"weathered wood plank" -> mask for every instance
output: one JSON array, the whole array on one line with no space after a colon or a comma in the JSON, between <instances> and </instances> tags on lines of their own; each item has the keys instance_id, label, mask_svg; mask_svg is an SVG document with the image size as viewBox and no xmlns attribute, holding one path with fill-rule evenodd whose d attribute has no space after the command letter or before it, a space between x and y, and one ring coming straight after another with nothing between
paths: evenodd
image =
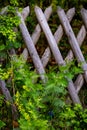
<instances>
[{"instance_id":1,"label":"weathered wood plank","mask_svg":"<svg viewBox=\"0 0 87 130\"><path fill-rule=\"evenodd\" d=\"M48 46L45 50L44 54L42 56L41 60L44 67L46 67L47 64L51 56L51 52L49 47ZM63 29L61 25L59 25L56 32L54 33L54 37L56 41L57 44L59 44L59 42L61 39L63 35ZM75 8L70 8L72 9L68 10L67 14L66 12L67 17L69 20L70 21L71 21L75 13Z\"/></svg>"},{"instance_id":2,"label":"weathered wood plank","mask_svg":"<svg viewBox=\"0 0 87 130\"><path fill-rule=\"evenodd\" d=\"M83 41L84 41L84 40L86 36L86 30L84 26L82 24L82 26L77 36L77 40L79 44L79 46L81 46ZM75 87L77 92L79 93L80 90L83 85L84 81L83 75L80 74L77 78L75 82ZM69 62L73 60L74 58L74 56L72 50L70 50L67 55L65 59L68 63Z\"/></svg>"},{"instance_id":3,"label":"weathered wood plank","mask_svg":"<svg viewBox=\"0 0 87 130\"><path fill-rule=\"evenodd\" d=\"M41 28L39 24L36 25L35 29L31 37L35 46L40 36L40 33L41 33ZM48 22L49 19L52 13L52 7L50 6L48 8L46 8L45 12L44 12L44 14ZM25 55L27 56L26 59L27 61L28 55L26 55L26 54L28 54L28 51L27 48L26 48L23 50L23 56L25 51L26 53ZM24 57L25 57L25 56Z\"/></svg>"},{"instance_id":4,"label":"weathered wood plank","mask_svg":"<svg viewBox=\"0 0 87 130\"><path fill-rule=\"evenodd\" d=\"M68 38L70 44L75 55L78 62L82 63L82 68L84 72L84 76L87 83L87 64L81 51L78 43L76 39L72 29L67 18L63 9L59 7L58 8L58 13L57 11L60 20L62 24L66 34Z\"/></svg>"},{"instance_id":5,"label":"weathered wood plank","mask_svg":"<svg viewBox=\"0 0 87 130\"><path fill-rule=\"evenodd\" d=\"M35 12L38 20L40 24L47 39L50 46L52 52L54 56L56 61L58 64L59 65L65 64L64 59L63 61L62 56L59 49L58 48L55 40L52 34L48 25L45 17L42 11L39 7L36 6L35 8Z\"/></svg>"},{"instance_id":6,"label":"weathered wood plank","mask_svg":"<svg viewBox=\"0 0 87 130\"><path fill-rule=\"evenodd\" d=\"M44 83L46 82L46 78L44 74L45 74L45 71L42 64L38 54L32 40L26 26L24 21L23 18L19 12L17 12L17 15L20 17L21 23L19 26L22 34L23 36L23 38L28 49L29 53L32 58L34 65L37 71L40 75L41 78Z\"/></svg>"},{"instance_id":7,"label":"weathered wood plank","mask_svg":"<svg viewBox=\"0 0 87 130\"><path fill-rule=\"evenodd\" d=\"M77 41L79 44L79 46L81 46L83 41L84 41L84 40L86 36L86 30L83 24L77 36ZM73 50L69 50L69 51L65 59L65 60L70 61L72 61L74 57L74 55L72 51Z\"/></svg>"},{"instance_id":8,"label":"weathered wood plank","mask_svg":"<svg viewBox=\"0 0 87 130\"><path fill-rule=\"evenodd\" d=\"M21 14L24 20L25 21L28 16L30 12L30 9L28 5L27 7L26 7L22 10ZM25 48L22 53L24 60L27 61L28 57L28 52L27 48Z\"/></svg>"},{"instance_id":9,"label":"weathered wood plank","mask_svg":"<svg viewBox=\"0 0 87 130\"><path fill-rule=\"evenodd\" d=\"M13 101L9 91L7 87L6 88L6 84L5 81L1 80L0 81L0 88L2 92L5 97L6 101L8 101L10 104L12 108L12 112L13 120L17 120L18 116L17 110L15 104L14 106Z\"/></svg>"},{"instance_id":10,"label":"weathered wood plank","mask_svg":"<svg viewBox=\"0 0 87 130\"><path fill-rule=\"evenodd\" d=\"M79 74L74 84L75 86L75 88L77 92L78 94L80 90L84 83L84 79L82 74Z\"/></svg>"},{"instance_id":11,"label":"weathered wood plank","mask_svg":"<svg viewBox=\"0 0 87 130\"><path fill-rule=\"evenodd\" d=\"M22 16L24 20L25 21L28 16L30 12L30 9L28 5L27 7L23 8L22 12L21 13Z\"/></svg>"},{"instance_id":12,"label":"weathered wood plank","mask_svg":"<svg viewBox=\"0 0 87 130\"><path fill-rule=\"evenodd\" d=\"M45 68L51 56L51 52L49 47L47 47L43 55L42 56L41 60L43 64L43 65ZM81 46L83 41L84 41L86 34L86 30L83 24L77 36L77 40L80 46ZM54 34L54 37L57 43L58 45L60 40L61 40L63 33L63 29L61 25L60 24L57 30ZM77 91L78 92L79 92L84 82L83 77L84 76L78 76L75 82L75 87ZM69 21L69 23L72 19L75 13L75 8L72 8L69 10L68 11L66 14ZM74 56L72 51L71 49L68 53L66 58L64 59L68 61L69 61L69 62L73 60ZM83 82L78 82L81 80Z\"/></svg>"},{"instance_id":13,"label":"weathered wood plank","mask_svg":"<svg viewBox=\"0 0 87 130\"><path fill-rule=\"evenodd\" d=\"M87 10L83 8L81 10L81 15L86 28L87 30Z\"/></svg>"},{"instance_id":14,"label":"weathered wood plank","mask_svg":"<svg viewBox=\"0 0 87 130\"><path fill-rule=\"evenodd\" d=\"M62 24L66 34L69 40L69 42L71 46L78 61L79 62L85 62L85 60L80 49L77 41L74 34L72 29L67 18L63 9L59 7L58 6L58 11L57 12L60 20Z\"/></svg>"},{"instance_id":15,"label":"weathered wood plank","mask_svg":"<svg viewBox=\"0 0 87 130\"><path fill-rule=\"evenodd\" d=\"M50 47L54 56L56 61L58 64L59 65L65 65L65 63L60 52L59 48L58 48L55 40L52 34L52 32L51 32L46 20L46 19L42 11L39 7L36 6L35 8L35 12L38 20L43 30L48 41ZM67 79L69 84L68 89L71 97L74 104L77 103L81 104L80 100L74 86L73 82L71 80Z\"/></svg>"},{"instance_id":16,"label":"weathered wood plank","mask_svg":"<svg viewBox=\"0 0 87 130\"><path fill-rule=\"evenodd\" d=\"M41 30L41 28L39 24L37 24L35 29L32 35L32 39L34 44L36 45L37 42L40 36ZM45 16L47 20L48 21L52 13L52 7L50 6L47 8L46 9L44 13Z\"/></svg>"},{"instance_id":17,"label":"weathered wood plank","mask_svg":"<svg viewBox=\"0 0 87 130\"><path fill-rule=\"evenodd\" d=\"M81 10L81 15L86 28L87 31L87 10L83 8ZM87 69L85 67L86 70L84 76L85 77L87 77Z\"/></svg>"}]
</instances>

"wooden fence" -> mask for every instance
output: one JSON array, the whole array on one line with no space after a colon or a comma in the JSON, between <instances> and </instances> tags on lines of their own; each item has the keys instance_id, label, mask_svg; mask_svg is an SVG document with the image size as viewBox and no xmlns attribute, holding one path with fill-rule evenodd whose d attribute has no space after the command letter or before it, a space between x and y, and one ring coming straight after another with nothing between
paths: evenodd
<instances>
[{"instance_id":1,"label":"wooden fence","mask_svg":"<svg viewBox=\"0 0 87 130\"><path fill-rule=\"evenodd\" d=\"M84 72L83 76L81 73L77 78L74 84L73 81L69 79L67 79L68 81L68 90L70 95L73 102L73 103L77 103L81 104L78 94L82 86L83 86L84 80L84 78L86 83L87 81L87 64L83 55L80 48L86 36L87 20L87 10L83 9L81 11L82 19L85 25L86 26L82 25L82 26L76 38L75 35L71 26L70 23L72 19L75 14L75 8L70 9L66 14L65 14L64 10L59 7L58 6L57 13L61 23L61 25L59 25L56 31L53 35L49 26L47 22L49 19L52 13L52 8L51 6L46 9L44 13L42 12L41 8L40 8L36 6L35 8L35 12L37 19L39 23L37 25L31 37L27 28L22 15L18 12L17 11L17 15L21 18L21 23L19 26L24 39L24 41L27 47L27 49L24 49L23 53L24 55L24 57L28 57L28 51L33 61L33 63L37 71L40 75L42 81L45 83L47 79L46 78L44 75L46 72L45 73L45 68L47 65L51 57L51 53L52 53L58 66L65 66L66 64L65 60L63 58L58 46L60 40L62 39L63 33L65 33L67 37L72 50L69 50L69 51L65 59L68 61L72 61L74 58L74 57L76 58L78 63L82 63L82 68ZM43 53L41 60L35 46L40 37L40 35L42 32L43 31L48 42L48 47L45 49L44 54Z\"/></svg>"},{"instance_id":2,"label":"wooden fence","mask_svg":"<svg viewBox=\"0 0 87 130\"><path fill-rule=\"evenodd\" d=\"M20 18L21 19L21 23L19 26L20 29L25 43L27 48L24 49L22 53L26 61L28 57L28 52L29 52L31 59L32 57L33 63L34 65L38 74L40 74L40 77L44 84L48 80L46 76L45 78L45 69L51 57L51 53L53 55L58 66L65 66L66 64L65 60L66 61L71 61L75 58L76 59L78 63L82 63L82 67L84 74L79 74L77 77L76 81L73 83L73 81L69 79L67 79L68 83L68 87L67 87L72 100L74 104L77 103L81 104L81 102L78 95L79 92L85 81L86 83L87 81L87 64L80 48L86 36L87 20L87 10L83 9L81 9L81 14L84 25L82 25L80 30L78 33L77 37L76 37L70 24L75 14L75 8L72 8L68 10L66 14L62 8L58 7L57 11L58 17L61 23L61 25L59 25L56 31L53 35L51 30L49 26L47 21L48 21L52 13L52 8L51 6L47 8L46 9L44 13L43 12L40 8L36 6L35 9L36 19L37 17L38 22L32 35L30 35L29 30L28 30L26 25L25 22L26 17L28 16L30 11L28 6L25 8L22 13L17 12L17 14ZM63 59L62 55L59 49L58 45L60 42L64 33L65 33L68 39L69 43L71 47L71 50L69 50L65 59ZM48 43L48 47L45 50L41 58L41 60L35 46L37 43L39 39L42 32L43 32L46 38Z\"/></svg>"},{"instance_id":3,"label":"wooden fence","mask_svg":"<svg viewBox=\"0 0 87 130\"><path fill-rule=\"evenodd\" d=\"M74 59L74 57L76 58L78 63L82 63L82 68L84 72L84 75L80 74L77 78L74 84L73 81L69 79L67 79L68 81L68 90L70 95L73 102L74 103L79 103L81 104L78 94L84 82L84 78L87 83L87 64L81 51L80 47L86 36L86 32L87 22L86 23L87 15L87 11L84 9L81 10L82 19L83 19L85 26L85 28L83 24L77 36L76 38L70 24L70 22L75 14L75 9L73 8L71 9L65 14L64 10L59 7L58 6L57 13L61 23L62 24L58 26L58 28L54 34L55 35L53 35L49 26L47 22L49 19L52 13L52 8L51 6L46 9L44 13L42 11L39 7L36 6L35 9L35 13L38 20L39 24L38 23L31 37L27 28L22 15L18 12L17 11L17 15L21 18L21 23L19 26L23 36L27 49L23 52L24 56L27 57L29 56L25 56L25 52L26 50L26 54L28 54L27 50L28 49L30 55L33 61L35 67L37 71L40 75L42 81L45 83L47 79L46 78L44 75L46 72L45 73L45 68L48 63L48 62L51 57L51 53L52 53L58 66L65 66L66 63L62 56L57 44L58 44L61 39L63 35L64 32L68 38L69 43L72 49L71 51L70 49L65 59L68 61L70 61ZM44 54L43 53L41 60L40 58L37 51L35 47L36 44L39 39L41 33L41 29L42 29L48 42L48 47L45 49Z\"/></svg>"}]
</instances>

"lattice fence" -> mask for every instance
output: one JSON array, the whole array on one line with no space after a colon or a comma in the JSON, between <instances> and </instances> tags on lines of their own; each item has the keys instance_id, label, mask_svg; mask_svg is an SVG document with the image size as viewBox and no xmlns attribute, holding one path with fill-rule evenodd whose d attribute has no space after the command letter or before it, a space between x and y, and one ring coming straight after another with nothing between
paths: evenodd
<instances>
[{"instance_id":1,"label":"lattice fence","mask_svg":"<svg viewBox=\"0 0 87 130\"><path fill-rule=\"evenodd\" d=\"M26 45L27 49L25 48L23 52L23 54L26 60L27 60L28 56L28 51L33 61L33 63L37 71L40 75L42 81L45 83L47 79L46 78L44 75L46 72L45 73L45 68L47 65L51 57L51 55L52 53L58 66L65 66L66 64L65 60L70 61L71 61L75 58L76 58L78 63L82 63L82 68L84 72L83 76L82 74L78 75L76 80L73 84L73 81L68 79L68 90L70 95L73 102L74 103L79 103L81 104L78 94L80 90L83 85L84 81L87 82L87 64L81 51L80 47L82 44L86 36L87 20L87 10L83 9L81 9L81 13L82 19L85 25L86 26L82 25L80 30L78 33L77 37L75 37L75 35L71 26L70 23L75 14L75 9L73 8L68 10L66 14L65 14L64 10L59 7L58 6L57 12L59 20L60 18L61 25L59 25L56 31L53 35L51 30L49 26L47 21L48 21L52 13L52 8L51 6L46 9L44 13L42 11L39 7L36 6L35 8L35 12L38 22L32 36L30 35L29 30L28 30L24 21L24 20L29 12L28 6L27 8L25 8L24 14L20 14L18 11L17 14L21 19L20 29L22 33L24 41ZM65 59L63 59L62 55L59 49L58 45L64 33L65 33L67 37L72 50L69 50L69 51ZM48 42L48 46L45 50L41 58L41 60L38 53L35 47L39 39L42 32L43 32Z\"/></svg>"},{"instance_id":2,"label":"lattice fence","mask_svg":"<svg viewBox=\"0 0 87 130\"><path fill-rule=\"evenodd\" d=\"M82 22L83 20L84 25L81 26L80 30L77 35L77 37L76 37L72 28L70 24L75 14L75 8L72 8L68 10L66 14L65 14L64 10L59 7L58 6L57 12L58 16L58 20L60 20L61 25L59 25L53 36L50 26L49 28L49 26L47 21L49 20L51 15L52 15L52 8L51 6L47 8L46 9L44 13L42 11L39 7L36 6L35 8L35 12L38 23L35 28L35 29L31 36L28 29L25 23L26 16L27 17L29 17L29 11L30 13L29 7L24 8L24 9L22 12L22 13L17 12L17 14L20 18L21 19L21 23L19 26L25 43L27 48L24 49L22 54L23 54L25 60L29 59L28 58L28 51L31 57L36 70L39 75L40 73L40 77L44 84L48 80L49 80L44 74L46 73L45 69L46 67L53 55L55 60L59 67L60 65L64 66L66 65L66 61L68 62L74 60L74 58L76 59L78 63L82 63L82 68L84 72L84 74L79 74L77 77L76 81L73 83L73 81L69 79L67 79L68 83L68 87L67 87L72 100L74 104L77 103L81 104L78 94L84 83L85 82L86 84L87 80L87 64L80 48L80 47L84 41L86 36L87 22L87 10L86 10L83 8L80 13L82 17ZM68 39L68 43L70 44L71 48L71 50L69 50L65 59L63 59L63 57L58 46L62 37L64 33L66 35ZM44 33L45 36L48 44L48 46L45 50L43 54L40 59L40 57L39 54L35 46L39 40L42 33ZM6 96L7 90L5 87L5 83L2 81L0 81L0 85L3 92L7 98L10 97L9 100L11 100L11 99L9 92ZM0 14L4 14L5 10L0 13Z\"/></svg>"}]
</instances>

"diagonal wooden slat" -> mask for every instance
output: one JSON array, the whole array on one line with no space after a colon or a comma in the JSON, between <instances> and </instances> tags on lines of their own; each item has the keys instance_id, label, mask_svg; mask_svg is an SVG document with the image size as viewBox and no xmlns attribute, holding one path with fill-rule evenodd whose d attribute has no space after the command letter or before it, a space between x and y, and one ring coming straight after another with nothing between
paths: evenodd
<instances>
[{"instance_id":1,"label":"diagonal wooden slat","mask_svg":"<svg viewBox=\"0 0 87 130\"><path fill-rule=\"evenodd\" d=\"M28 16L30 12L30 9L28 5L27 7L26 7L22 10L21 14L24 20L25 21Z\"/></svg>"},{"instance_id":2,"label":"diagonal wooden slat","mask_svg":"<svg viewBox=\"0 0 87 130\"><path fill-rule=\"evenodd\" d=\"M87 10L83 8L81 10L81 15L86 28L87 30Z\"/></svg>"},{"instance_id":3,"label":"diagonal wooden slat","mask_svg":"<svg viewBox=\"0 0 87 130\"><path fill-rule=\"evenodd\" d=\"M36 44L40 36L41 30L40 26L38 23L31 37L33 41L33 42L36 46ZM49 47L48 49L47 47L41 59L43 65L45 68L50 58L51 54ZM63 34L63 30L61 25L60 25L54 35L56 41L58 44ZM66 14L69 20L70 21L71 21L75 13L75 8L72 8L68 10ZM52 7L50 6L47 8L46 9L44 13L45 16L47 20L47 22L49 18L52 13ZM28 52L27 48L25 48L23 52L24 55L24 53L28 54ZM28 55L27 56L25 55L26 60L28 57L27 58Z\"/></svg>"},{"instance_id":4,"label":"diagonal wooden slat","mask_svg":"<svg viewBox=\"0 0 87 130\"><path fill-rule=\"evenodd\" d=\"M35 46L39 38L41 33L41 29L39 24L37 24L33 33L31 37L33 41L33 42ZM45 16L47 20L48 21L52 13L52 6L50 6L47 8L46 9L44 13ZM24 48L22 55L23 53L24 59L25 57L27 61L28 57L28 51L26 47L25 50ZM24 54L25 54L25 55L24 56Z\"/></svg>"},{"instance_id":5,"label":"diagonal wooden slat","mask_svg":"<svg viewBox=\"0 0 87 130\"><path fill-rule=\"evenodd\" d=\"M79 46L81 46L83 41L84 41L84 40L86 36L86 30L84 26L82 24L82 26L77 36L77 40L79 44ZM77 78L75 82L75 87L77 91L78 93L83 85L84 81L83 75L80 74ZM74 59L74 55L72 51L73 50L69 50L69 51L65 59L67 62L68 60L68 62L73 60Z\"/></svg>"},{"instance_id":6,"label":"diagonal wooden slat","mask_svg":"<svg viewBox=\"0 0 87 130\"><path fill-rule=\"evenodd\" d=\"M87 64L81 51L77 41L74 34L72 29L67 18L63 9L59 7L58 10L58 15L60 20L62 24L66 34L68 38L70 44L75 55L78 62L82 64L82 68L84 72L84 76L87 83Z\"/></svg>"},{"instance_id":7,"label":"diagonal wooden slat","mask_svg":"<svg viewBox=\"0 0 87 130\"><path fill-rule=\"evenodd\" d=\"M42 56L41 60L43 64L43 65L45 68L51 56L51 52L49 47L48 46L45 50L44 54ZM54 33L54 37L56 41L57 44L59 44L59 42L61 39L63 35L63 29L61 25L58 26L60 27L58 27L56 32ZM70 20L68 21L71 21L75 13L75 8L70 8L72 9L68 10L66 14L68 19Z\"/></svg>"},{"instance_id":8,"label":"diagonal wooden slat","mask_svg":"<svg viewBox=\"0 0 87 130\"><path fill-rule=\"evenodd\" d=\"M78 94L79 92L82 87L84 83L84 79L82 74L79 74L74 84L75 86L75 88L77 92Z\"/></svg>"},{"instance_id":9,"label":"diagonal wooden slat","mask_svg":"<svg viewBox=\"0 0 87 130\"><path fill-rule=\"evenodd\" d=\"M79 44L79 46L81 46L83 41L84 41L84 40L86 36L86 30L83 24L77 36L77 41ZM69 51L65 59L65 60L70 61L72 61L74 57L74 55L72 51L73 50L69 50Z\"/></svg>"},{"instance_id":10,"label":"diagonal wooden slat","mask_svg":"<svg viewBox=\"0 0 87 130\"><path fill-rule=\"evenodd\" d=\"M35 9L36 16L40 24L47 39L51 49L56 61L58 64L59 65L63 65L61 64L65 65L65 62L62 58L62 56L59 49L57 48L57 44L55 44L56 42L52 34L48 25L45 17L42 11L39 7L36 6Z\"/></svg>"},{"instance_id":11,"label":"diagonal wooden slat","mask_svg":"<svg viewBox=\"0 0 87 130\"><path fill-rule=\"evenodd\" d=\"M14 105L13 100L9 91L6 85L5 81L0 79L0 88L7 102L9 102L11 106L12 110L12 112L13 120L17 120L18 119L18 115L16 106Z\"/></svg>"},{"instance_id":12,"label":"diagonal wooden slat","mask_svg":"<svg viewBox=\"0 0 87 130\"><path fill-rule=\"evenodd\" d=\"M40 24L47 39L50 47L54 56L56 61L58 64L59 65L65 65L65 61L63 59L59 49L57 46L56 42L52 34L52 32L51 32L46 20L46 19L42 11L39 7L36 6L35 8L35 12L38 20ZM73 83L72 80L68 79L67 79L69 84L68 88L69 92L70 95L74 104L77 103L81 104L79 97L76 91Z\"/></svg>"},{"instance_id":13,"label":"diagonal wooden slat","mask_svg":"<svg viewBox=\"0 0 87 130\"><path fill-rule=\"evenodd\" d=\"M81 15L86 28L87 31L87 10L83 8L81 10ZM86 76L87 78L87 71L85 71L84 78Z\"/></svg>"},{"instance_id":14,"label":"diagonal wooden slat","mask_svg":"<svg viewBox=\"0 0 87 130\"><path fill-rule=\"evenodd\" d=\"M35 29L31 37L33 41L34 45L36 45L36 44L39 39L41 32L41 28L39 24L37 24ZM52 6L50 6L47 8L46 9L44 13L45 16L47 20L48 21L52 13Z\"/></svg>"},{"instance_id":15,"label":"diagonal wooden slat","mask_svg":"<svg viewBox=\"0 0 87 130\"><path fill-rule=\"evenodd\" d=\"M46 82L46 78L44 74L45 74L45 71L42 64L38 54L32 40L26 26L24 21L23 18L19 12L17 12L17 14L20 18L21 22L19 26L24 39L25 43L27 47L31 57L32 57L33 62L37 71L40 75L41 78L44 84Z\"/></svg>"},{"instance_id":16,"label":"diagonal wooden slat","mask_svg":"<svg viewBox=\"0 0 87 130\"><path fill-rule=\"evenodd\" d=\"M41 60L43 64L44 68L46 66L49 60L51 55L50 49L51 48L47 47L43 55L42 56ZM86 30L84 26L82 26L77 36L77 40L80 46L81 46L83 41L84 41L86 34ZM60 25L54 35L55 41L56 39L56 41L58 45L60 40L61 40L63 33L63 29L61 25ZM84 82L83 77L82 75L79 75L76 80L75 82L75 86L77 90L77 92L79 92ZM75 13L75 9L73 8L69 10L66 14L69 21L71 21ZM73 60L74 57L72 56L74 56L72 51L71 49L68 53L67 58L66 56L65 60L69 61Z\"/></svg>"}]
</instances>

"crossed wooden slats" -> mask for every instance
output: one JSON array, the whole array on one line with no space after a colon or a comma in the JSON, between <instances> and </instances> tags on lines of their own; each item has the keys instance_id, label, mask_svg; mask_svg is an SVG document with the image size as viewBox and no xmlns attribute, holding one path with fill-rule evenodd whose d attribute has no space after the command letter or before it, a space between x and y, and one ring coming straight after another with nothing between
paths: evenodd
<instances>
[{"instance_id":1,"label":"crossed wooden slats","mask_svg":"<svg viewBox=\"0 0 87 130\"><path fill-rule=\"evenodd\" d=\"M56 61L59 66L61 66L59 65L65 66L65 61L63 59L59 49L57 46L55 39L51 32L46 20L44 15L43 14L42 10L40 8L36 7L35 10L36 15L39 22L42 28L47 39L52 52ZM79 99L78 94L77 94L73 83L72 80L68 79L67 78L68 82L68 90L73 102L76 103L82 104L81 103Z\"/></svg>"},{"instance_id":2,"label":"crossed wooden slats","mask_svg":"<svg viewBox=\"0 0 87 130\"><path fill-rule=\"evenodd\" d=\"M70 44L74 53L75 57L76 57L77 61L82 63L82 68L84 72L84 77L87 83L87 64L81 51L78 43L76 38L75 37L75 36L72 29L66 16L64 12L60 7L58 10L58 14L62 24L64 28L66 34L68 38Z\"/></svg>"},{"instance_id":3,"label":"crossed wooden slats","mask_svg":"<svg viewBox=\"0 0 87 130\"><path fill-rule=\"evenodd\" d=\"M26 46L27 46L28 49L34 64L37 71L40 75L42 80L45 82L46 82L45 76L41 75L45 73L44 67L45 68L51 56L51 52L52 50L52 52L58 65L65 65L65 61L63 59L59 49L57 45L61 39L63 35L63 29L61 25L58 28L54 35L52 34L47 22L52 12L52 8L51 7L47 8L44 15L42 11L39 7L35 7L35 11L37 18L39 22L39 23L36 27L34 32L30 38L30 36L28 30L25 32L24 32L25 29L26 28L27 29L21 15L18 13L19 14L21 18L21 22L22 22L20 27L22 34L24 38L25 43L27 42ZM67 17L65 14L63 10L62 9L58 9L57 12L61 21L62 24L64 28L68 38L69 38L69 43L70 43L73 50L78 61L79 62L83 62L82 67L84 71L84 75L86 82L87 80L87 76L86 72L87 68L87 65L80 49L79 46L81 46L82 42L83 42L86 35L86 30L84 26L82 26L77 36L77 39L76 39L71 27L69 23L72 19L73 15L74 17L75 12L74 8L72 9L70 9L67 13ZM78 93L82 86L84 82L83 75L80 74L77 78L74 84L73 83L71 80L67 79L69 83L68 89L69 91L69 93L72 99L73 103L80 103L81 105L80 99L79 101ZM33 46L32 51L31 53L31 46L28 44L36 44L40 36L41 32L41 28L42 28L45 35L48 41L50 48L49 47L47 48L42 56L41 61L40 59L36 49L35 50L35 46ZM71 49L68 53L67 57L65 59L69 60L67 61L73 60L73 56L74 56L72 51ZM61 18L61 11L64 17ZM69 35L72 33L74 37L74 41L72 35ZM36 66L36 58L38 63ZM68 25L68 29L66 27L67 23ZM75 43L76 47L75 49L74 43ZM24 25L26 27L24 28L23 27ZM28 36L27 39L26 38L27 35ZM66 22L66 24L63 23ZM67 31L67 29L68 30L68 34ZM51 47L51 51L50 51L50 49ZM77 50L78 52L78 53L76 52ZM35 57L35 62L34 60ZM40 69L38 68L41 67ZM23 34L25 33L25 35ZM39 59L39 63L38 61ZM63 19L64 18L66 19ZM28 35L27 34L28 32ZM34 53L35 52L37 53Z\"/></svg>"}]
</instances>

